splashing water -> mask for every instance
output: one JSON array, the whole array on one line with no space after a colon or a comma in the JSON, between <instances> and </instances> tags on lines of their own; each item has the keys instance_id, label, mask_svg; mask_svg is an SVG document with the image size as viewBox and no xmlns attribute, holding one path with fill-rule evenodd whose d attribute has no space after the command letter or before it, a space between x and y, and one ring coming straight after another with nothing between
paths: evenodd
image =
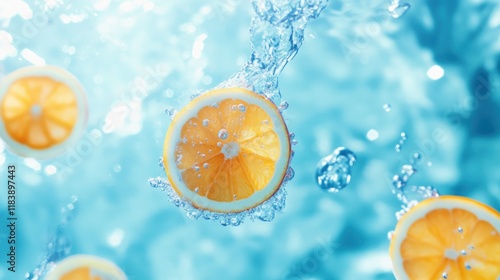
<instances>
[{"instance_id":1,"label":"splashing water","mask_svg":"<svg viewBox=\"0 0 500 280\"><path fill-rule=\"evenodd\" d=\"M41 260L38 266L33 270L25 274L25 280L39 280L43 279L48 271L50 271L55 264L69 255L71 247L71 243L66 235L65 231L66 225L70 222L74 215L76 204L78 200L76 196L72 196L70 203L61 209L62 216L61 222L56 229L55 235L51 239L47 245L47 251L45 255Z\"/></svg>"},{"instance_id":2,"label":"splashing water","mask_svg":"<svg viewBox=\"0 0 500 280\"><path fill-rule=\"evenodd\" d=\"M317 182L321 189L326 191L335 193L346 187L349 183L351 179L351 170L356 160L355 154L350 150L340 146L339 148L335 149L333 153L320 160L317 166L316 177Z\"/></svg>"},{"instance_id":3,"label":"splashing water","mask_svg":"<svg viewBox=\"0 0 500 280\"><path fill-rule=\"evenodd\" d=\"M409 185L408 183L411 177L417 173L417 166L422 156L418 153L415 153L412 160L407 164L403 165L400 170L399 174L394 175L392 181L393 189L393 193L395 194L402 204L402 210L396 213L396 217L398 220L414 206L423 200L432 197L438 197L439 193L437 189L431 186L421 186ZM406 142L406 134L402 132L401 136Z\"/></svg>"},{"instance_id":4,"label":"splashing water","mask_svg":"<svg viewBox=\"0 0 500 280\"><path fill-rule=\"evenodd\" d=\"M264 95L275 104L281 113L287 109L289 105L286 101L281 101L281 94L278 87L278 76L287 64L297 53L304 40L304 29L309 21L318 17L327 4L329 0L295 0L284 2L269 0L253 0L252 5L256 14L252 19L250 30L252 53L250 59L241 70L215 88L242 87ZM178 196L166 179L159 177L149 179L150 186L166 192L171 202L178 207L184 209L189 217L193 219L203 218L203 219L219 221L221 225L239 226L248 216L251 221L256 219L264 221L270 221L274 219L276 213L282 211L285 206L286 191L284 185L294 177L294 170L289 166L279 189L267 201L253 208L237 213L216 213L196 208L186 201ZM176 113L175 109L169 107L166 111L167 115L172 119ZM219 131L218 136L221 140L228 136L226 131ZM245 106L238 106L235 110L246 111ZM290 135L292 146L298 142ZM191 96L192 100L202 93L196 93ZM293 157L293 149L290 156L290 162Z\"/></svg>"}]
</instances>

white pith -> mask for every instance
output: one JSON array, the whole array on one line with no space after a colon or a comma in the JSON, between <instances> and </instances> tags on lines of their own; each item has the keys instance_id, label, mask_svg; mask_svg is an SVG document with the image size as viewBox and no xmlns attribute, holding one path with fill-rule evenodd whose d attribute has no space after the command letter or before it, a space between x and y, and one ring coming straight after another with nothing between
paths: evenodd
<instances>
[{"instance_id":1,"label":"white pith","mask_svg":"<svg viewBox=\"0 0 500 280\"><path fill-rule=\"evenodd\" d=\"M248 90L239 88L228 88L224 89L219 89L200 96L195 101L190 103L179 112L169 128L166 141L172 138L172 144L165 148L164 154L165 168L167 172L167 176L171 184L177 188L176 190L181 197L191 202L198 208L224 213L239 212L252 208L258 205L269 198L280 186L288 166L290 151L290 144L288 135L288 131L281 115L270 101ZM190 118L195 117L202 108L224 100L225 99L239 99L251 104L257 105L261 108L270 116L270 120L274 125L274 130L278 136L280 147L280 156L275 165L275 172L268 186L246 198L228 202L219 202L211 200L192 191L185 186L182 180L181 174L176 165L176 158L175 156L176 144L181 138L181 128ZM235 157L233 148L228 147L226 157L230 156Z\"/></svg>"},{"instance_id":2,"label":"white pith","mask_svg":"<svg viewBox=\"0 0 500 280\"><path fill-rule=\"evenodd\" d=\"M84 89L76 77L65 70L61 68L53 66L31 66L22 68L11 73L4 77L0 81L0 103L10 86L18 79L29 77L48 77L65 84L72 90L76 97L78 116L75 124L69 136L62 142L51 147L43 149L33 149L19 143L10 137L6 130L4 123L0 120L0 137L15 154L25 157L30 157L38 159L48 159L60 155L76 143L82 136L86 125L88 114L87 98Z\"/></svg>"},{"instance_id":3,"label":"white pith","mask_svg":"<svg viewBox=\"0 0 500 280\"><path fill-rule=\"evenodd\" d=\"M113 278L106 278L104 279L123 280L127 280L127 278L123 271L117 266L109 260L94 256L88 255L74 255L64 259L55 265L49 272L45 278L45 280L59 280L63 276L69 272L78 268L84 267L88 267L92 270Z\"/></svg>"},{"instance_id":4,"label":"white pith","mask_svg":"<svg viewBox=\"0 0 500 280\"><path fill-rule=\"evenodd\" d=\"M443 196L435 198L429 198L424 201L425 205L421 207L417 205L404 215L402 219L397 226L391 241L392 245L392 250L391 255L393 256L392 260L393 266L393 272L397 280L406 280L410 279L404 269L403 260L400 256L401 245L407 235L409 228L418 220L425 217L424 216L428 213L434 210L441 209L451 210L456 208L459 209L463 209L472 213L480 220L488 221L499 233L500 231L500 216L496 215L486 208L480 207L476 207L478 202L464 203L464 200L473 201L464 197L459 200L452 196ZM448 250L443 251L443 256L452 259L456 258L455 252L452 252Z\"/></svg>"}]
</instances>

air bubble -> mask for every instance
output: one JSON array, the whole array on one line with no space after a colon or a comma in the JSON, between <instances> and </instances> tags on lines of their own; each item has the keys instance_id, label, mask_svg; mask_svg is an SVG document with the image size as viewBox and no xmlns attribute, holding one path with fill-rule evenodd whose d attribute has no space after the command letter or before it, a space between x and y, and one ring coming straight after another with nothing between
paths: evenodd
<instances>
[{"instance_id":1,"label":"air bubble","mask_svg":"<svg viewBox=\"0 0 500 280\"><path fill-rule=\"evenodd\" d=\"M227 139L228 135L228 133L226 129L220 129L218 133L218 137L223 140Z\"/></svg>"},{"instance_id":2,"label":"air bubble","mask_svg":"<svg viewBox=\"0 0 500 280\"><path fill-rule=\"evenodd\" d=\"M444 279L448 279L448 275L445 271L443 274L442 272L442 278Z\"/></svg>"},{"instance_id":3,"label":"air bubble","mask_svg":"<svg viewBox=\"0 0 500 280\"><path fill-rule=\"evenodd\" d=\"M458 227L458 231L459 233L463 233L463 228L462 227Z\"/></svg>"},{"instance_id":4,"label":"air bubble","mask_svg":"<svg viewBox=\"0 0 500 280\"><path fill-rule=\"evenodd\" d=\"M282 101L279 106L279 110L282 111L286 110L289 106L289 103L285 101Z\"/></svg>"},{"instance_id":5,"label":"air bubble","mask_svg":"<svg viewBox=\"0 0 500 280\"><path fill-rule=\"evenodd\" d=\"M202 126L207 127L209 124L209 120L207 119L203 119L202 124Z\"/></svg>"},{"instance_id":6,"label":"air bubble","mask_svg":"<svg viewBox=\"0 0 500 280\"><path fill-rule=\"evenodd\" d=\"M463 256L467 255L467 254L466 250L461 250L461 255L465 255Z\"/></svg>"},{"instance_id":7,"label":"air bubble","mask_svg":"<svg viewBox=\"0 0 500 280\"><path fill-rule=\"evenodd\" d=\"M385 104L384 103L383 108L385 112L390 112L391 110L391 105L389 104Z\"/></svg>"},{"instance_id":8,"label":"air bubble","mask_svg":"<svg viewBox=\"0 0 500 280\"><path fill-rule=\"evenodd\" d=\"M204 163L203 166L203 168L208 169L209 165L208 163Z\"/></svg>"},{"instance_id":9,"label":"air bubble","mask_svg":"<svg viewBox=\"0 0 500 280\"><path fill-rule=\"evenodd\" d=\"M238 106L238 110L241 112L245 112L246 111L246 107L242 104L239 104Z\"/></svg>"},{"instance_id":10,"label":"air bubble","mask_svg":"<svg viewBox=\"0 0 500 280\"><path fill-rule=\"evenodd\" d=\"M199 192L199 188L197 186L194 190L195 193L198 193Z\"/></svg>"},{"instance_id":11,"label":"air bubble","mask_svg":"<svg viewBox=\"0 0 500 280\"><path fill-rule=\"evenodd\" d=\"M198 165L194 165L193 168L195 171L200 171L200 167Z\"/></svg>"},{"instance_id":12,"label":"air bubble","mask_svg":"<svg viewBox=\"0 0 500 280\"><path fill-rule=\"evenodd\" d=\"M472 268L470 264L466 263L465 262L465 267L467 270L471 270Z\"/></svg>"}]
</instances>

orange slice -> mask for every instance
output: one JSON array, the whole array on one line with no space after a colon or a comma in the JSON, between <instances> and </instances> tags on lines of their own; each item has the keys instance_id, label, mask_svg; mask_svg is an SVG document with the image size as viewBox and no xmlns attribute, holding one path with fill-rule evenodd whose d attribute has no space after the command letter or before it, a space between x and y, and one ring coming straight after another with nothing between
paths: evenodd
<instances>
[{"instance_id":1,"label":"orange slice","mask_svg":"<svg viewBox=\"0 0 500 280\"><path fill-rule=\"evenodd\" d=\"M11 149L15 153L22 156L45 159L56 156L63 152L79 139L85 127L88 113L85 93L77 78L61 68L50 66L33 66L20 69L11 73L2 79L0 85L0 136Z\"/></svg>"},{"instance_id":2,"label":"orange slice","mask_svg":"<svg viewBox=\"0 0 500 280\"><path fill-rule=\"evenodd\" d=\"M194 207L222 213L240 212L254 207L264 202L278 190L286 173L290 157L290 141L288 131L281 115L274 104L263 96L242 88L224 88L208 92L194 99L176 115L167 132L164 147L164 164L168 179L176 192L183 198L192 203Z\"/></svg>"},{"instance_id":3,"label":"orange slice","mask_svg":"<svg viewBox=\"0 0 500 280\"><path fill-rule=\"evenodd\" d=\"M411 279L419 280L432 279L475 280L500 280L500 215L495 209L469 198L454 196L443 196L436 198L428 198L414 207L401 218L391 239L390 250L394 274L398 280Z\"/></svg>"},{"instance_id":4,"label":"orange slice","mask_svg":"<svg viewBox=\"0 0 500 280\"><path fill-rule=\"evenodd\" d=\"M88 255L75 255L67 258L56 264L48 273L45 280L127 280L127 278L121 269L113 263L105 259L99 257Z\"/></svg>"}]
</instances>

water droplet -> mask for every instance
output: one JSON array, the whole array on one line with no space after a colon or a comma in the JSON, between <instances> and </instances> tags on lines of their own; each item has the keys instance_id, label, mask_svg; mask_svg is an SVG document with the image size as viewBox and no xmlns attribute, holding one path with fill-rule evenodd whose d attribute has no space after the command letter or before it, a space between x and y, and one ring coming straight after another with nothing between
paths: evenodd
<instances>
[{"instance_id":1,"label":"water droplet","mask_svg":"<svg viewBox=\"0 0 500 280\"><path fill-rule=\"evenodd\" d=\"M463 228L462 227L458 227L458 231L459 233L463 233Z\"/></svg>"},{"instance_id":2,"label":"water droplet","mask_svg":"<svg viewBox=\"0 0 500 280\"><path fill-rule=\"evenodd\" d=\"M466 263L465 262L465 267L467 270L471 270L472 268L470 264Z\"/></svg>"},{"instance_id":3,"label":"water droplet","mask_svg":"<svg viewBox=\"0 0 500 280\"><path fill-rule=\"evenodd\" d=\"M282 111L286 110L289 106L289 103L285 101L282 101L279 106L279 110Z\"/></svg>"},{"instance_id":4,"label":"water droplet","mask_svg":"<svg viewBox=\"0 0 500 280\"><path fill-rule=\"evenodd\" d=\"M208 163L204 163L203 166L203 168L208 169L209 165Z\"/></svg>"},{"instance_id":5,"label":"water droplet","mask_svg":"<svg viewBox=\"0 0 500 280\"><path fill-rule=\"evenodd\" d=\"M465 256L466 254L467 256L467 254L466 250L461 250L461 254Z\"/></svg>"},{"instance_id":6,"label":"water droplet","mask_svg":"<svg viewBox=\"0 0 500 280\"><path fill-rule=\"evenodd\" d=\"M198 193L199 192L199 188L197 187L194 189L195 193Z\"/></svg>"},{"instance_id":7,"label":"water droplet","mask_svg":"<svg viewBox=\"0 0 500 280\"><path fill-rule=\"evenodd\" d=\"M403 16L408 10L411 6L410 4L405 2L405 3L400 4L399 1L400 0L395 0L388 8L388 10L393 18L399 18Z\"/></svg>"},{"instance_id":8,"label":"water droplet","mask_svg":"<svg viewBox=\"0 0 500 280\"><path fill-rule=\"evenodd\" d=\"M389 104L385 104L384 103L383 108L385 112L390 112L391 110L391 105Z\"/></svg>"},{"instance_id":9,"label":"water droplet","mask_svg":"<svg viewBox=\"0 0 500 280\"><path fill-rule=\"evenodd\" d=\"M295 172L292 167L288 167L284 180L287 181L289 181L293 179L295 175Z\"/></svg>"},{"instance_id":10,"label":"water droplet","mask_svg":"<svg viewBox=\"0 0 500 280\"><path fill-rule=\"evenodd\" d=\"M209 120L207 119L203 119L202 124L202 126L207 127L209 123Z\"/></svg>"},{"instance_id":11,"label":"water droplet","mask_svg":"<svg viewBox=\"0 0 500 280\"><path fill-rule=\"evenodd\" d=\"M227 139L228 135L228 133L226 129L220 129L218 133L218 137L223 140Z\"/></svg>"},{"instance_id":12,"label":"water droplet","mask_svg":"<svg viewBox=\"0 0 500 280\"><path fill-rule=\"evenodd\" d=\"M239 111L244 112L246 111L246 107L242 104L239 104L238 107Z\"/></svg>"},{"instance_id":13,"label":"water droplet","mask_svg":"<svg viewBox=\"0 0 500 280\"><path fill-rule=\"evenodd\" d=\"M444 279L448 279L448 275L445 271L442 275L443 280Z\"/></svg>"},{"instance_id":14,"label":"water droplet","mask_svg":"<svg viewBox=\"0 0 500 280\"><path fill-rule=\"evenodd\" d=\"M237 198L236 194L234 194L233 197L234 200L238 199Z\"/></svg>"},{"instance_id":15,"label":"water droplet","mask_svg":"<svg viewBox=\"0 0 500 280\"><path fill-rule=\"evenodd\" d=\"M331 192L337 192L347 186L351 179L351 168L354 164L356 160L355 154L350 150L343 147L339 147L331 154L320 160L317 166L316 177L318 185L324 190Z\"/></svg>"}]
</instances>

